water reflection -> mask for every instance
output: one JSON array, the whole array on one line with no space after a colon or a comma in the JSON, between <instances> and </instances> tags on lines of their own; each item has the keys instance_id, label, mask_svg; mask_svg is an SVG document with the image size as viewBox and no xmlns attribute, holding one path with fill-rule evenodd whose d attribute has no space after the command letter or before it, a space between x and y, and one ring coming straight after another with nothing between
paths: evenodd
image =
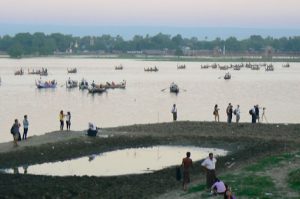
<instances>
[{"instance_id":1,"label":"water reflection","mask_svg":"<svg viewBox=\"0 0 300 199\"><path fill-rule=\"evenodd\" d=\"M71 176L73 175L80 176L88 175L89 176L110 176L132 174L150 173L168 167L181 164L182 159L185 155L187 151L191 151L191 158L195 161L207 157L208 153L212 152L217 155L222 156L226 155L227 151L219 149L192 147L172 146L154 146L156 147L142 148L136 148L120 150L98 154L61 162L47 163L10 169L6 170L7 173L25 173L39 175Z\"/></svg>"}]
</instances>

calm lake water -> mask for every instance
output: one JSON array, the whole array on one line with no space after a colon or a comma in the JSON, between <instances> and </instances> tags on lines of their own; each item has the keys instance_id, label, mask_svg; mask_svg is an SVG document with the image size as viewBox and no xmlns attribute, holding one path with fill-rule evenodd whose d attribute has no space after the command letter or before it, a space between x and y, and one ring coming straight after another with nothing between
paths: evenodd
<instances>
[{"instance_id":1,"label":"calm lake water","mask_svg":"<svg viewBox=\"0 0 300 199\"><path fill-rule=\"evenodd\" d=\"M178 108L178 120L213 121L212 111L215 104L220 104L220 121L226 121L225 109L230 101L235 107L238 103L241 107L241 122L250 122L250 116L248 111L254 104L258 104L262 107L266 107L266 115L269 123L298 123L300 119L300 63L290 63L291 68L282 68L282 63L274 63L275 71L266 73L264 70L254 71L244 68L239 71L231 71L232 79L227 81L223 79L225 71L210 69L201 69L200 65L204 62L186 62L186 70L177 70L175 62L144 61L130 60L108 59L60 58L33 58L31 59L0 59L0 74L2 81L0 88L0 142L11 140L10 129L14 119L17 118L22 121L24 113L28 115L30 124L28 136L39 135L59 129L58 115L60 110L70 111L72 115L72 130L82 130L87 128L88 122L94 122L100 127L109 127L133 124L164 122L172 121L172 116L170 112L172 104L176 103ZM97 83L110 81L119 82L123 80L127 80L127 88L124 90L114 89L100 95L92 95L78 89L67 90L64 85L69 77L75 80L87 79L90 83L93 79ZM35 81L39 76L31 75L15 76L13 72L22 66L26 74L28 68L35 69L43 67L48 68L49 76L42 79L48 80L57 79L58 85L57 89L40 90L35 87ZM181 92L177 95L170 93L168 89L164 92L160 91L168 87L173 81L179 85ZM144 72L143 67L152 67L156 65L159 69L159 73ZM67 74L67 68L77 67L79 73L71 75ZM120 64L124 65L124 70L120 71L113 70L115 66Z\"/></svg>"},{"instance_id":2,"label":"calm lake water","mask_svg":"<svg viewBox=\"0 0 300 199\"><path fill-rule=\"evenodd\" d=\"M184 147L182 146L154 146L156 147L126 149L103 153L71 160L59 162L46 163L28 166L24 166L12 169L7 169L3 172L10 173L23 173L39 175L66 176L82 176L86 175L91 176L110 176L130 174L135 174L148 173L168 167L181 164L182 158L186 157L186 153L187 151L191 152L191 157L193 161L200 160L206 158L210 152L213 152L215 156L226 156L227 151L220 149L204 148L189 146Z\"/></svg>"}]
</instances>

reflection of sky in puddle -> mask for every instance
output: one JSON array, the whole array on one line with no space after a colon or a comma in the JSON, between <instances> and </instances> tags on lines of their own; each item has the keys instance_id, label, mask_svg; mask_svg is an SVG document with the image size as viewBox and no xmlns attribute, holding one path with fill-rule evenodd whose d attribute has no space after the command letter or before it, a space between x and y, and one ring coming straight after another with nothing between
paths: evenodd
<instances>
[{"instance_id":1,"label":"reflection of sky in puddle","mask_svg":"<svg viewBox=\"0 0 300 199\"><path fill-rule=\"evenodd\" d=\"M138 174L151 172L162 169L169 166L180 165L182 160L186 155L187 150L191 152L191 157L193 161L199 160L207 157L209 152L213 152L216 156L224 156L227 152L221 149L203 148L196 147L170 146L154 146L156 147L142 148L136 148L113 151L104 153L97 155L88 156L71 160L60 162L47 163L5 170L8 173L18 173L16 172L40 175L71 176L73 175L80 176L86 175L91 176L109 176L131 174Z\"/></svg>"}]
</instances>

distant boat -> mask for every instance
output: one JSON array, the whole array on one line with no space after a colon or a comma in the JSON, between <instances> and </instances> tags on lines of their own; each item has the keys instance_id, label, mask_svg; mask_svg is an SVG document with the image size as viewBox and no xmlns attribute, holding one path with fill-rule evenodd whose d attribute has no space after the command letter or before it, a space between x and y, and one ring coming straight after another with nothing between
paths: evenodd
<instances>
[{"instance_id":1,"label":"distant boat","mask_svg":"<svg viewBox=\"0 0 300 199\"><path fill-rule=\"evenodd\" d=\"M178 85L173 82L172 82L170 86L170 92L173 93L178 93L179 92L179 88Z\"/></svg>"},{"instance_id":2,"label":"distant boat","mask_svg":"<svg viewBox=\"0 0 300 199\"><path fill-rule=\"evenodd\" d=\"M222 66L219 66L219 69L222 70L228 70L228 66L226 65Z\"/></svg>"},{"instance_id":3,"label":"distant boat","mask_svg":"<svg viewBox=\"0 0 300 199\"><path fill-rule=\"evenodd\" d=\"M113 81L112 83L106 82L106 83L103 87L107 89L118 89L116 88L125 89L126 87L126 82L124 79L121 83L115 84Z\"/></svg>"},{"instance_id":4,"label":"distant boat","mask_svg":"<svg viewBox=\"0 0 300 199\"><path fill-rule=\"evenodd\" d=\"M282 67L287 68L291 67L290 66L290 64L288 63L284 64L283 63Z\"/></svg>"},{"instance_id":5,"label":"distant boat","mask_svg":"<svg viewBox=\"0 0 300 199\"><path fill-rule=\"evenodd\" d=\"M224 77L225 80L227 80L231 79L231 74L228 72L227 72Z\"/></svg>"},{"instance_id":6,"label":"distant boat","mask_svg":"<svg viewBox=\"0 0 300 199\"><path fill-rule=\"evenodd\" d=\"M73 68L69 69L71 70L67 69L67 73L77 73L77 68Z\"/></svg>"},{"instance_id":7,"label":"distant boat","mask_svg":"<svg viewBox=\"0 0 300 199\"><path fill-rule=\"evenodd\" d=\"M50 81L46 81L42 82L43 81L39 80L37 82L36 80L36 85L38 89L47 88L56 88L57 84L58 83L54 80Z\"/></svg>"},{"instance_id":8,"label":"distant boat","mask_svg":"<svg viewBox=\"0 0 300 199\"><path fill-rule=\"evenodd\" d=\"M274 71L274 67L271 63L270 65L266 65L265 67L265 71Z\"/></svg>"},{"instance_id":9,"label":"distant boat","mask_svg":"<svg viewBox=\"0 0 300 199\"><path fill-rule=\"evenodd\" d=\"M85 79L82 79L80 83L79 84L79 89L83 90L88 89L89 84L88 83Z\"/></svg>"},{"instance_id":10,"label":"distant boat","mask_svg":"<svg viewBox=\"0 0 300 199\"><path fill-rule=\"evenodd\" d=\"M186 69L186 65L185 64L183 65L177 65L177 69Z\"/></svg>"},{"instance_id":11,"label":"distant boat","mask_svg":"<svg viewBox=\"0 0 300 199\"><path fill-rule=\"evenodd\" d=\"M31 72L28 68L28 74L31 75L36 75L47 76L48 75L47 68L42 68L42 70L38 69L39 70L34 70L34 68Z\"/></svg>"},{"instance_id":12,"label":"distant boat","mask_svg":"<svg viewBox=\"0 0 300 199\"><path fill-rule=\"evenodd\" d=\"M66 81L66 88L74 88L78 87L78 81L72 80L70 79Z\"/></svg>"},{"instance_id":13,"label":"distant boat","mask_svg":"<svg viewBox=\"0 0 300 199\"><path fill-rule=\"evenodd\" d=\"M158 70L159 69L155 66L156 67L151 68L153 67L148 68L144 68L144 71L147 72L157 72Z\"/></svg>"},{"instance_id":14,"label":"distant boat","mask_svg":"<svg viewBox=\"0 0 300 199\"><path fill-rule=\"evenodd\" d=\"M251 70L260 70L260 66L258 65L252 65L251 68Z\"/></svg>"},{"instance_id":15,"label":"distant boat","mask_svg":"<svg viewBox=\"0 0 300 199\"><path fill-rule=\"evenodd\" d=\"M14 75L23 75L24 73L23 69L21 67L21 69L14 72Z\"/></svg>"},{"instance_id":16,"label":"distant boat","mask_svg":"<svg viewBox=\"0 0 300 199\"><path fill-rule=\"evenodd\" d=\"M115 70L123 70L123 66L120 64L119 66L115 66Z\"/></svg>"},{"instance_id":17,"label":"distant boat","mask_svg":"<svg viewBox=\"0 0 300 199\"><path fill-rule=\"evenodd\" d=\"M88 89L89 93L93 94L96 93L102 93L106 91L106 88L102 87L91 87L89 88Z\"/></svg>"}]
</instances>

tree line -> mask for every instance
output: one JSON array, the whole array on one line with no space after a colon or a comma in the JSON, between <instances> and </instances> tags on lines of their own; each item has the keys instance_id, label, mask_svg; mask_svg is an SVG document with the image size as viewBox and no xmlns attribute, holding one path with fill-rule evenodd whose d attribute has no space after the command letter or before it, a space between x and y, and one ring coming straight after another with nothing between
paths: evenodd
<instances>
[{"instance_id":1,"label":"tree line","mask_svg":"<svg viewBox=\"0 0 300 199\"><path fill-rule=\"evenodd\" d=\"M113 36L109 35L76 37L76 36L60 34L61 33L46 34L38 32L33 34L27 33L20 33L13 36L7 35L0 37L0 51L5 52L11 57L34 56L52 55L56 53L66 53L99 52L112 53L116 52L123 53L130 51L157 50L173 50L178 54L182 53L182 49L201 50L213 50L217 48L222 49L225 45L226 49L226 52L263 52L268 48L270 48L276 52L300 52L300 36L275 38L269 37L264 38L258 35L253 35L246 39L239 40L233 36L226 39L217 38L213 40L200 40L196 37L188 38L184 38L179 34L175 36L160 33L153 36L146 35L146 36L135 35L131 40L125 40L120 36Z\"/></svg>"}]
</instances>

